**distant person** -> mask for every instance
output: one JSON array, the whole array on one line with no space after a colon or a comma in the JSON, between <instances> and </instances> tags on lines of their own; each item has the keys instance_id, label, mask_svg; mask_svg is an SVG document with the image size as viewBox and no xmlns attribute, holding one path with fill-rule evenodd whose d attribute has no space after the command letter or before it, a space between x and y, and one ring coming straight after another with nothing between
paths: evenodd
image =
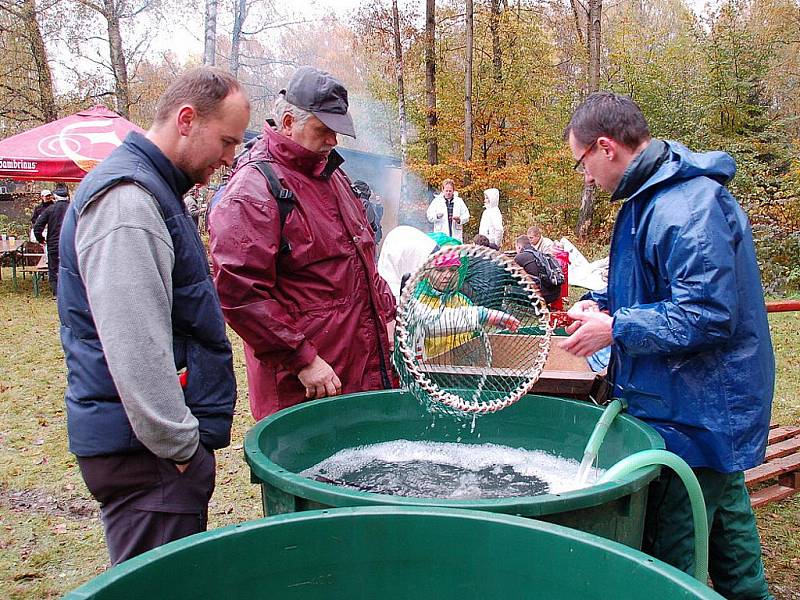
<instances>
[{"instance_id":1,"label":"distant person","mask_svg":"<svg viewBox=\"0 0 800 600\"><path fill-rule=\"evenodd\" d=\"M31 218L31 235L30 237L31 241L37 241L33 233L33 228L42 212L53 205L54 199L51 190L47 189L43 189L40 193L41 202L35 206Z\"/></svg>"},{"instance_id":2,"label":"distant person","mask_svg":"<svg viewBox=\"0 0 800 600\"><path fill-rule=\"evenodd\" d=\"M559 262L564 279L564 281L561 287L560 297L551 304L551 310L560 311L564 310L564 299L569 297L569 273L570 257L569 252L565 250L564 246L561 241L554 241L547 252Z\"/></svg>"},{"instance_id":3,"label":"distant person","mask_svg":"<svg viewBox=\"0 0 800 600\"><path fill-rule=\"evenodd\" d=\"M488 258L470 257L468 272L464 282L464 293L477 305L481 305L488 308L501 309L504 293L502 282L504 277L503 268ZM499 248L492 244L485 235L478 234L473 239L473 244L499 251Z\"/></svg>"},{"instance_id":4,"label":"distant person","mask_svg":"<svg viewBox=\"0 0 800 600\"><path fill-rule=\"evenodd\" d=\"M576 321L567 328L571 336L560 346L575 355L587 357L607 346L612 346L608 376L616 395L627 403L627 412L649 424L663 437L667 449L687 462L697 477L703 493L710 532L708 543L709 575L715 591L728 600L772 599L765 580L758 529L745 482L745 471L763 463L770 429L770 416L775 380L775 364L755 247L747 215L726 187L737 171L733 158L724 152L694 153L680 143L652 138L647 121L638 106L626 96L603 92L590 95L575 111L565 132L577 171L587 185L595 184L620 202L611 245L607 295L576 303L568 313ZM658 478L649 485L642 551L691 574L695 566L694 531L688 493L673 469L662 469Z\"/></svg>"},{"instance_id":5,"label":"distant person","mask_svg":"<svg viewBox=\"0 0 800 600\"><path fill-rule=\"evenodd\" d=\"M384 208L378 195L374 194L368 183L362 180L353 181L352 187L354 192L363 204L367 219L374 236L376 248L381 242L383 235L382 226L381 222L384 214Z\"/></svg>"},{"instance_id":6,"label":"distant person","mask_svg":"<svg viewBox=\"0 0 800 600\"><path fill-rule=\"evenodd\" d=\"M183 201L187 212L198 228L199 226L199 222L201 209L200 202L200 188L196 186L191 189L189 193L184 196Z\"/></svg>"},{"instance_id":7,"label":"distant person","mask_svg":"<svg viewBox=\"0 0 800 600\"><path fill-rule=\"evenodd\" d=\"M69 205L68 189L64 186L55 188L53 196L55 202L40 213L34 226L33 233L36 240L40 243L46 243L48 267L48 281L53 297L56 297L57 292L59 269L59 239L63 221Z\"/></svg>"},{"instance_id":8,"label":"distant person","mask_svg":"<svg viewBox=\"0 0 800 600\"><path fill-rule=\"evenodd\" d=\"M504 227L502 215L499 206L499 190L495 188L484 189L484 210L482 214L479 229L479 233L487 237L490 243L498 249L502 246Z\"/></svg>"},{"instance_id":9,"label":"distant person","mask_svg":"<svg viewBox=\"0 0 800 600\"><path fill-rule=\"evenodd\" d=\"M485 326L516 331L521 322L515 317L501 310L479 305L465 291L468 274L472 266L469 258L452 251L443 251L432 260L426 274L413 291L409 308L412 318L421 324L417 338L411 341L416 353L420 353L427 359L442 355L462 346L474 337L475 331Z\"/></svg>"},{"instance_id":10,"label":"distant person","mask_svg":"<svg viewBox=\"0 0 800 600\"><path fill-rule=\"evenodd\" d=\"M209 224L209 217L212 210L222 198L228 183L229 177L229 170L222 178L220 185L214 193L208 203L206 209L205 224L206 230L208 230Z\"/></svg>"},{"instance_id":11,"label":"distant person","mask_svg":"<svg viewBox=\"0 0 800 600\"><path fill-rule=\"evenodd\" d=\"M429 206L426 213L427 219L433 226L433 233L443 233L462 242L463 238L463 226L468 222L470 215L466 205L455 190L455 182L451 179L445 179L442 184L442 192L434 197Z\"/></svg>"},{"instance_id":12,"label":"distant person","mask_svg":"<svg viewBox=\"0 0 800 600\"><path fill-rule=\"evenodd\" d=\"M564 281L564 277L559 264L554 257L533 248L529 238L523 235L518 237L515 242L516 253L515 260L533 279L538 286L545 302L550 305L560 299L561 287Z\"/></svg>"},{"instance_id":13,"label":"distant person","mask_svg":"<svg viewBox=\"0 0 800 600\"><path fill-rule=\"evenodd\" d=\"M54 188L53 192L55 196L66 197L68 200L70 196L68 186L62 182L58 182Z\"/></svg>"},{"instance_id":14,"label":"distant person","mask_svg":"<svg viewBox=\"0 0 800 600\"><path fill-rule=\"evenodd\" d=\"M551 248L554 243L552 239L543 236L541 228L537 226L532 226L526 231L532 248L540 252L546 252Z\"/></svg>"},{"instance_id":15,"label":"distant person","mask_svg":"<svg viewBox=\"0 0 800 600\"><path fill-rule=\"evenodd\" d=\"M404 280L415 273L421 267L431 254L440 249L440 245L427 234L412 226L400 225L389 232L384 241L378 260L378 271L380 275L388 284L394 297L399 301Z\"/></svg>"},{"instance_id":16,"label":"distant person","mask_svg":"<svg viewBox=\"0 0 800 600\"><path fill-rule=\"evenodd\" d=\"M204 247L181 199L195 184L206 184L216 169L231 162L249 121L250 106L241 86L232 75L209 66L188 71L173 81L158 101L152 126L144 135L134 132L82 180L63 224L59 312L67 369L66 411L69 442L88 489L100 505L110 558L114 565L167 542L206 530L209 504L215 485L215 450L229 445L236 392L231 349Z\"/></svg>"},{"instance_id":17,"label":"distant person","mask_svg":"<svg viewBox=\"0 0 800 600\"><path fill-rule=\"evenodd\" d=\"M497 246L491 243L488 237L482 234L479 234L474 236L472 243L476 245L487 247L491 248L495 250L500 250Z\"/></svg>"}]
</instances>

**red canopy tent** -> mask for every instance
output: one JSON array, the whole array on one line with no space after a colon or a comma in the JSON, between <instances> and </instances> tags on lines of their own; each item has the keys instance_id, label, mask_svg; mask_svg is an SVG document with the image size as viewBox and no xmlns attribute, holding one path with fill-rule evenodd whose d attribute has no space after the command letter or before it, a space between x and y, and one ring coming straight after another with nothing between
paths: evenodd
<instances>
[{"instance_id":1,"label":"red canopy tent","mask_svg":"<svg viewBox=\"0 0 800 600\"><path fill-rule=\"evenodd\" d=\"M0 141L0 177L29 181L33 180L78 182L95 166L118 146L130 131L144 133L142 129L101 105L92 108L13 136Z\"/></svg>"}]
</instances>

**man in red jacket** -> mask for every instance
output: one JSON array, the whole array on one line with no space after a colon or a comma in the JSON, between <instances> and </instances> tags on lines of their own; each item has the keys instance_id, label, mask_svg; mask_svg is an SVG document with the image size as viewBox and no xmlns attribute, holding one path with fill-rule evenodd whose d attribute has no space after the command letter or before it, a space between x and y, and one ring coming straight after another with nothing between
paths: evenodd
<instances>
[{"instance_id":1,"label":"man in red jacket","mask_svg":"<svg viewBox=\"0 0 800 600\"><path fill-rule=\"evenodd\" d=\"M244 341L251 409L256 420L305 400L392 387L387 326L395 317L394 299L388 286L376 271L374 238L361 204L340 168L343 159L334 151L338 133L355 137L354 123L348 112L347 91L341 83L328 73L309 67L300 67L276 102L277 132L266 124L264 133L234 171L222 199L209 217L209 226L216 285L226 320ZM282 215L261 161L293 196L290 209Z\"/></svg>"}]
</instances>

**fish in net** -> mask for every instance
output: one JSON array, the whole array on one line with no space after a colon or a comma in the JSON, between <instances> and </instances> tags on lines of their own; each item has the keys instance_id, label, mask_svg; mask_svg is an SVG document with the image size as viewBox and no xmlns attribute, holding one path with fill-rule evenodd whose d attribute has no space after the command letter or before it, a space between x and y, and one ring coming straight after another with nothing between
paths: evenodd
<instances>
[{"instance_id":1,"label":"fish in net","mask_svg":"<svg viewBox=\"0 0 800 600\"><path fill-rule=\"evenodd\" d=\"M538 380L547 359L552 331L548 309L534 280L508 256L487 247L471 245L447 246L431 255L416 273L412 274L402 292L397 312L394 362L402 386L431 410L459 415L479 415L500 410L518 401Z\"/></svg>"}]
</instances>

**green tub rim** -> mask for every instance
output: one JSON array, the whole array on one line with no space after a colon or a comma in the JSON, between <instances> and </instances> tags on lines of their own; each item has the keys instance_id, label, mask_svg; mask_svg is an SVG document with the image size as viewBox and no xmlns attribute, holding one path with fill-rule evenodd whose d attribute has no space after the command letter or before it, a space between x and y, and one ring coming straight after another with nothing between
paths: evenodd
<instances>
[{"instance_id":1,"label":"green tub rim","mask_svg":"<svg viewBox=\"0 0 800 600\"><path fill-rule=\"evenodd\" d=\"M426 498L414 498L366 492L315 481L297 474L274 463L261 453L258 443L261 432L277 420L313 405L342 401L342 397L305 402L282 410L258 422L246 433L243 448L245 459L255 477L286 493L332 507L359 506L403 506L436 507L468 509L535 517L599 506L629 495L643 488L658 476L661 467L655 466L640 469L618 481L558 494L549 494L501 499L467 500L453 500ZM665 449L663 440L659 434L644 422L621 413L615 418L624 420L644 434L652 444L651 449ZM599 419L603 408L581 401L551 396L529 395L523 397L521 402L536 397L544 397L581 406L590 406L597 409ZM351 397L403 394L402 390L382 390L347 395Z\"/></svg>"},{"instance_id":2,"label":"green tub rim","mask_svg":"<svg viewBox=\"0 0 800 600\"><path fill-rule=\"evenodd\" d=\"M161 546L124 562L95 577L64 596L64 600L85 600L102 591L106 587L157 560L234 533L278 526L286 522L298 522L321 519L344 519L361 516L402 515L485 521L534 530L547 534L569 539L630 560L635 564L647 563L646 568L654 571L677 587L696 594L700 599L719 600L720 596L710 588L678 569L618 542L556 524L509 515L470 510L435 507L374 506L370 507L351 507L295 512L241 523L193 535Z\"/></svg>"}]
</instances>

